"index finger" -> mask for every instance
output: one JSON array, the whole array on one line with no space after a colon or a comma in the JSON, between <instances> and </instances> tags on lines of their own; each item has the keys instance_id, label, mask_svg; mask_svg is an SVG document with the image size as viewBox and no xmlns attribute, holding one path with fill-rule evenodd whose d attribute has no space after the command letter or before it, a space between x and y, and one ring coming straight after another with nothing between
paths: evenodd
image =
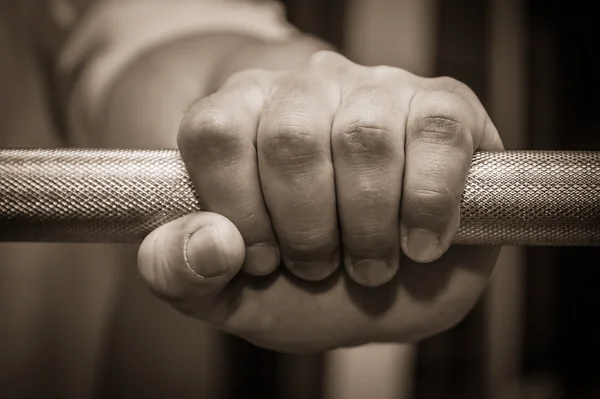
<instances>
[{"instance_id":1,"label":"index finger","mask_svg":"<svg viewBox=\"0 0 600 399\"><path fill-rule=\"evenodd\" d=\"M197 102L187 113L183 120L179 131L178 142L180 151L202 204L207 210L221 214L231 220L241 233L246 245L246 254L243 270L253 275L267 275L278 267L280 261L279 252L269 215L264 202L259 180L256 147L256 134L260 116L265 99L261 80L268 81L270 76L267 72L249 70L233 75L218 92Z\"/></svg>"}]
</instances>

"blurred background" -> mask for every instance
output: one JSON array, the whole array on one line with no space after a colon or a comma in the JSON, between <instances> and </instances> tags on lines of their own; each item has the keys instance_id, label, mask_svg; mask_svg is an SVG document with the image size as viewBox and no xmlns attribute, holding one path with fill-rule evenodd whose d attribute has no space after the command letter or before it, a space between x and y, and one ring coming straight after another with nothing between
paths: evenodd
<instances>
[{"instance_id":1,"label":"blurred background","mask_svg":"<svg viewBox=\"0 0 600 399\"><path fill-rule=\"evenodd\" d=\"M147 293L134 274L135 248L81 245L1 244L0 253L0 394L4 397L41 397L56 398L115 397L140 398L181 397L230 398L417 399L450 398L473 399L600 399L600 328L596 319L600 305L600 295L595 286L600 276L599 249L533 248L505 248L488 293L469 316L454 329L414 345L375 345L317 355L285 355L263 350L231 337L218 334L178 315ZM356 62L369 65L388 64L425 76L449 75L464 82L476 91L491 115L508 149L600 149L600 76L596 57L600 47L593 2L538 0L286 0L289 20L301 29L329 41ZM48 115L39 104L43 102L42 83L33 79L35 66L20 44L24 38L8 30L21 22L11 19L9 0L0 0L0 145L53 147L60 144L49 127Z\"/></svg>"}]
</instances>

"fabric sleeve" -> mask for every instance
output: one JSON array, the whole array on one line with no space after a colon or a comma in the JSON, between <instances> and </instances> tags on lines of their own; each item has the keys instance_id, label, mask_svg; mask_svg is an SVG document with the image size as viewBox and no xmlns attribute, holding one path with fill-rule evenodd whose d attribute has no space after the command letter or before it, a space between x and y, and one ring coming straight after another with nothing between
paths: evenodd
<instances>
[{"instance_id":1,"label":"fabric sleeve","mask_svg":"<svg viewBox=\"0 0 600 399\"><path fill-rule=\"evenodd\" d=\"M51 20L50 26L38 41L45 45L45 61L51 69L51 101L60 103L51 105L62 130L73 136L85 135L87 121L91 120L99 111L100 105L121 72L146 51L177 39L202 34L231 33L249 36L266 41L285 41L297 33L296 29L286 21L284 8L279 2L268 0L94 0L45 0Z\"/></svg>"}]
</instances>

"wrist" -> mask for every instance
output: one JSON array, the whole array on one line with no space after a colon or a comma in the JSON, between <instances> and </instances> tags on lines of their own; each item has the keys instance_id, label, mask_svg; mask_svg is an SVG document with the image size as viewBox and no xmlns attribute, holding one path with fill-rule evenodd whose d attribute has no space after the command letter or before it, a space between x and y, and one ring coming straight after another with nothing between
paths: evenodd
<instances>
[{"instance_id":1,"label":"wrist","mask_svg":"<svg viewBox=\"0 0 600 399\"><path fill-rule=\"evenodd\" d=\"M304 63L311 55L320 50L332 50L333 48L328 44L314 37L307 35L297 35L284 42L266 42L249 38L227 56L222 58L220 62L215 66L212 76L213 90L217 90L229 77L237 72L247 69L260 69L276 71L290 70L298 67Z\"/></svg>"},{"instance_id":2,"label":"wrist","mask_svg":"<svg viewBox=\"0 0 600 399\"><path fill-rule=\"evenodd\" d=\"M153 53L159 53L173 44L178 49L177 43L218 36L251 37L266 41L283 42L296 33L296 29L285 20L284 10L278 2L182 1L172 2L158 1L150 2L141 0L124 2L112 1L97 2L78 17L78 21L63 44L57 61L58 79L64 84L66 110L70 140L77 142L90 134L90 123L103 118L101 109L129 71L135 69ZM215 56L228 50L226 45L224 49L216 48L209 55L204 54L203 64L210 64ZM177 58L196 60L192 48L189 54L177 54ZM166 65L166 75L173 68Z\"/></svg>"},{"instance_id":3,"label":"wrist","mask_svg":"<svg viewBox=\"0 0 600 399\"><path fill-rule=\"evenodd\" d=\"M294 68L301 64L315 52L327 48L326 44L308 36L299 36L289 40L275 43L235 34L199 35L171 42L155 48L140 56L118 75L86 125L87 129L84 145L161 148L174 146L178 124L186 108L196 100L216 91L232 74L245 69L256 68L272 70L284 70Z\"/></svg>"},{"instance_id":4,"label":"wrist","mask_svg":"<svg viewBox=\"0 0 600 399\"><path fill-rule=\"evenodd\" d=\"M128 147L132 146L173 147L179 122L187 107L196 100L207 95L214 90L214 73L231 51L248 38L234 34L216 34L214 35L200 35L179 39L156 47L139 56L115 77L110 86L105 88L105 96L96 104L95 112L86 114L90 116L86 124L86 136L92 140L94 145Z\"/></svg>"}]
</instances>

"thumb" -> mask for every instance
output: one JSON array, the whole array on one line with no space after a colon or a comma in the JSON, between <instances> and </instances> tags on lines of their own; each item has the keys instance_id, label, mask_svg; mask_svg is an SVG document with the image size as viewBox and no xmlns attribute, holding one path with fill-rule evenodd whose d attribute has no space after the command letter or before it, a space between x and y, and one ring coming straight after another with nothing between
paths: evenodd
<instances>
[{"instance_id":1,"label":"thumb","mask_svg":"<svg viewBox=\"0 0 600 399\"><path fill-rule=\"evenodd\" d=\"M198 212L174 220L158 228L148 235L142 243L138 253L138 267L142 278L152 291L186 313L190 306L201 306L198 300L219 293L239 271L244 261L245 249L243 238L232 222L220 215L208 212Z\"/></svg>"}]
</instances>

